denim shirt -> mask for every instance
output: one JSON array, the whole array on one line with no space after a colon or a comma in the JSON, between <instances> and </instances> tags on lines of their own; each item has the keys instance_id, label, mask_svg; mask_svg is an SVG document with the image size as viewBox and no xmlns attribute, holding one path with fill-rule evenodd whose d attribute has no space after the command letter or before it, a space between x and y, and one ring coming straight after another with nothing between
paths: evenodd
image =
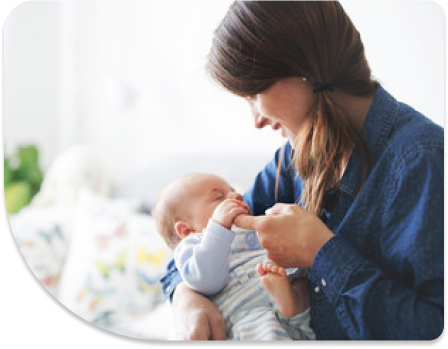
<instances>
[{"instance_id":1,"label":"denim shirt","mask_svg":"<svg viewBox=\"0 0 448 349\"><path fill-rule=\"evenodd\" d=\"M379 85L364 125L364 133L377 161L362 187L363 174L361 166L355 155L350 159L338 188L328 191L324 200L324 222L335 235L320 249L315 258L309 275L311 303L311 325L318 339L435 339L442 333L444 324L444 140L443 129L407 105L398 102ZM244 196L256 216L264 214L265 210L275 204L274 196L279 150L272 161L257 176L252 187ZM281 176L279 184L279 202L292 203L298 202L302 191L302 183L290 161L291 146L287 144L283 158ZM172 261L166 276L161 280L165 294L169 296L181 279Z\"/></svg>"}]
</instances>

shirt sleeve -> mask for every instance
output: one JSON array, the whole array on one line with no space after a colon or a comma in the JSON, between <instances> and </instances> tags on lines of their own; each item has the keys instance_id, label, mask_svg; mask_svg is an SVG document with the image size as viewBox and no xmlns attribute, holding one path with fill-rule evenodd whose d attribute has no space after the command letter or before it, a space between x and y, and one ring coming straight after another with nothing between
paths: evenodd
<instances>
[{"instance_id":1,"label":"shirt sleeve","mask_svg":"<svg viewBox=\"0 0 448 349\"><path fill-rule=\"evenodd\" d=\"M231 231L223 227L212 220L210 220L205 232L200 234L192 234L181 241L174 251L174 260L184 282L192 289L205 295L212 295L217 293L228 283L229 263L229 259L231 251L231 247L235 234Z\"/></svg>"},{"instance_id":2,"label":"shirt sleeve","mask_svg":"<svg viewBox=\"0 0 448 349\"><path fill-rule=\"evenodd\" d=\"M168 298L172 303L174 291L178 285L182 280L181 276L176 267L174 259L172 259L168 264L166 273L160 280L163 295L163 299L164 303Z\"/></svg>"},{"instance_id":3,"label":"shirt sleeve","mask_svg":"<svg viewBox=\"0 0 448 349\"><path fill-rule=\"evenodd\" d=\"M408 157L394 167L390 189L390 196L384 200L381 238L379 242L380 256L376 261L369 260L355 249L342 236L337 235L329 240L316 255L310 274L311 281L319 286L332 306L350 338L355 339L435 339L442 333L444 324L443 320L444 306L444 280L443 173L443 148L438 150L420 150L414 154L408 153ZM387 266L392 265L403 273L394 276L393 269Z\"/></svg>"}]
</instances>

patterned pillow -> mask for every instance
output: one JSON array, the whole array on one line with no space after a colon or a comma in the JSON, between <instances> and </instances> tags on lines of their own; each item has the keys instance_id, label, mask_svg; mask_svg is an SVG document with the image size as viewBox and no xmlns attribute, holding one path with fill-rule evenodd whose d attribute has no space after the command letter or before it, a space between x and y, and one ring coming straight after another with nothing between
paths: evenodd
<instances>
[{"instance_id":1,"label":"patterned pillow","mask_svg":"<svg viewBox=\"0 0 448 349\"><path fill-rule=\"evenodd\" d=\"M137 204L128 201L105 199L85 190L80 196L71 246L60 284L59 300L72 311L83 318L101 327L113 327L123 315L141 315L155 308L162 300L161 288L158 280L164 275L166 266L172 254L156 231L152 216L136 213Z\"/></svg>"},{"instance_id":2,"label":"patterned pillow","mask_svg":"<svg viewBox=\"0 0 448 349\"><path fill-rule=\"evenodd\" d=\"M61 207L37 207L28 206L16 214L9 216L10 227L20 251L31 270L37 278L42 284L53 296L57 296L59 280L66 257L71 237L73 221L73 214L74 210L73 206Z\"/></svg>"}]
</instances>

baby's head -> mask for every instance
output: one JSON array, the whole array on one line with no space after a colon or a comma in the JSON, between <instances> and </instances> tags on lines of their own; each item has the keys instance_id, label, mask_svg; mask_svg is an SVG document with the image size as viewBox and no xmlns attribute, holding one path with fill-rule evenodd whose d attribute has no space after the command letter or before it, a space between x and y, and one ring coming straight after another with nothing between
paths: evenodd
<instances>
[{"instance_id":1,"label":"baby's head","mask_svg":"<svg viewBox=\"0 0 448 349\"><path fill-rule=\"evenodd\" d=\"M181 240L192 233L200 232L205 229L216 208L220 203L229 198L242 200L241 195L234 190L225 180L218 176L208 173L191 173L175 180L169 184L159 193L152 211L152 214L156 221L156 225L159 232L162 236L169 247L174 249Z\"/></svg>"}]
</instances>

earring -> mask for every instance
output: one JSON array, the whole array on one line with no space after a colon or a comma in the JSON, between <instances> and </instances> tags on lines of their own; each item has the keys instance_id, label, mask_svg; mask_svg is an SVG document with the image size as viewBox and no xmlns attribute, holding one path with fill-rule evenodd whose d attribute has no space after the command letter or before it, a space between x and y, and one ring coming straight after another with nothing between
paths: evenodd
<instances>
[{"instance_id":1,"label":"earring","mask_svg":"<svg viewBox=\"0 0 448 349\"><path fill-rule=\"evenodd\" d=\"M307 82L307 78L306 77L302 77L302 81L305 82Z\"/></svg>"}]
</instances>

